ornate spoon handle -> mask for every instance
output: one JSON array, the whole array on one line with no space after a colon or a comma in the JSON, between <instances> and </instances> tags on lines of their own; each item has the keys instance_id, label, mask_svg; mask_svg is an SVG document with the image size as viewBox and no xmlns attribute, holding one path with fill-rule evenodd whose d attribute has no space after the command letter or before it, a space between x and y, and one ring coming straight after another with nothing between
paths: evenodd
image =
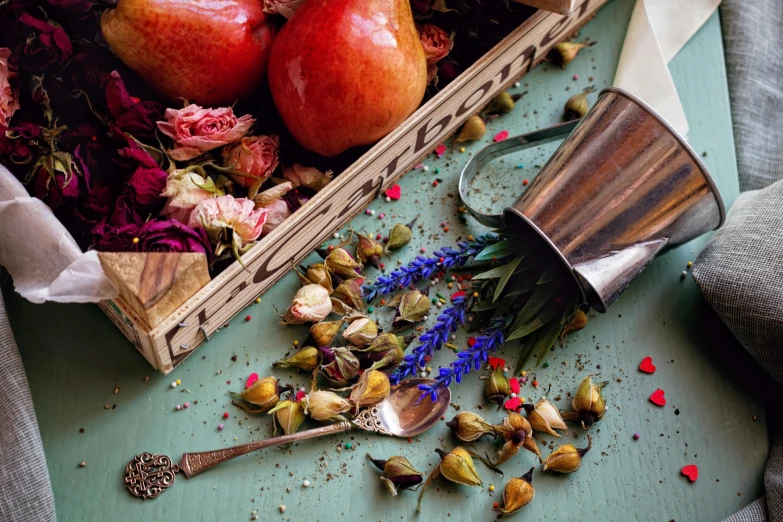
<instances>
[{"instance_id":1,"label":"ornate spoon handle","mask_svg":"<svg viewBox=\"0 0 783 522\"><path fill-rule=\"evenodd\" d=\"M224 449L195 453L184 453L178 466L180 471L188 478L198 474L217 465L242 455L267 447L319 437L335 433L350 431L354 426L349 422L344 421L338 423L305 431L272 438Z\"/></svg>"}]
</instances>

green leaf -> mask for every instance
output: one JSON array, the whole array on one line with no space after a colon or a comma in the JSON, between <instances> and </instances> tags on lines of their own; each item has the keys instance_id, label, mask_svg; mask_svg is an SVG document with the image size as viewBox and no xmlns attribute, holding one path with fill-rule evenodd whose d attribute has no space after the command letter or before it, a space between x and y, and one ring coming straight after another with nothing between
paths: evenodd
<instances>
[{"instance_id":1,"label":"green leaf","mask_svg":"<svg viewBox=\"0 0 783 522\"><path fill-rule=\"evenodd\" d=\"M559 278L538 286L534 291L518 315L518 321L523 323L531 319L564 284L569 282Z\"/></svg>"},{"instance_id":2,"label":"green leaf","mask_svg":"<svg viewBox=\"0 0 783 522\"><path fill-rule=\"evenodd\" d=\"M517 257L505 266L507 269L503 275L500 278L494 292L493 297L493 301L497 301L501 294L503 289L513 274L516 268L523 259L519 257Z\"/></svg>"},{"instance_id":3,"label":"green leaf","mask_svg":"<svg viewBox=\"0 0 783 522\"><path fill-rule=\"evenodd\" d=\"M559 321L550 321L547 325L535 331L525 339L522 353L515 368L515 373L519 373L525 366L531 356L538 351L538 365L549 350L557 338L562 327Z\"/></svg>"},{"instance_id":4,"label":"green leaf","mask_svg":"<svg viewBox=\"0 0 783 522\"><path fill-rule=\"evenodd\" d=\"M559 261L549 265L538 280L538 284L543 284L550 281L556 277L562 275L566 275L563 265Z\"/></svg>"},{"instance_id":5,"label":"green leaf","mask_svg":"<svg viewBox=\"0 0 783 522\"><path fill-rule=\"evenodd\" d=\"M518 253L525 253L525 249L531 249L527 247L515 238L514 238L501 241L488 246L482 249L480 253L474 258L474 261L490 260L493 258L499 258Z\"/></svg>"},{"instance_id":6,"label":"green leaf","mask_svg":"<svg viewBox=\"0 0 783 522\"><path fill-rule=\"evenodd\" d=\"M506 273L509 269L508 268L513 262L513 268L509 271L512 273L519 263L519 261L515 260L510 263L508 263L477 275L473 276L472 280L485 280L489 279L502 278Z\"/></svg>"},{"instance_id":7,"label":"green leaf","mask_svg":"<svg viewBox=\"0 0 783 522\"><path fill-rule=\"evenodd\" d=\"M519 318L516 319L510 328L511 332L507 338L508 341L522 338L530 334L548 323L555 317L559 320L562 315L562 310L563 304L558 302L554 299L550 299L533 318L526 321L519 321Z\"/></svg>"}]
</instances>

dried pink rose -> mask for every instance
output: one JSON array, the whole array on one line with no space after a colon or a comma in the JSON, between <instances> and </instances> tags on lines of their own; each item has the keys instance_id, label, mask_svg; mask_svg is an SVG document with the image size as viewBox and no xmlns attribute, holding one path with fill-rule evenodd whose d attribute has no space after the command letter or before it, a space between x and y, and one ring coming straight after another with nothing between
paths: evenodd
<instances>
[{"instance_id":1,"label":"dried pink rose","mask_svg":"<svg viewBox=\"0 0 783 522\"><path fill-rule=\"evenodd\" d=\"M292 183L294 188L300 187L306 187L316 191L322 190L331 180L332 171L328 171L324 173L313 167L306 167L297 163L290 167L285 168L283 177Z\"/></svg>"},{"instance_id":2,"label":"dried pink rose","mask_svg":"<svg viewBox=\"0 0 783 522\"><path fill-rule=\"evenodd\" d=\"M301 7L305 0L263 0L263 11L268 14L278 14L285 17L286 19L290 19L299 8Z\"/></svg>"},{"instance_id":3,"label":"dried pink rose","mask_svg":"<svg viewBox=\"0 0 783 522\"><path fill-rule=\"evenodd\" d=\"M314 284L304 286L297 291L291 304L282 318L282 324L301 324L309 322L317 322L327 317L332 310L332 306L329 291L320 285Z\"/></svg>"},{"instance_id":4,"label":"dried pink rose","mask_svg":"<svg viewBox=\"0 0 783 522\"><path fill-rule=\"evenodd\" d=\"M278 136L246 136L234 145L224 148L222 153L223 159L223 166L246 174L249 176L232 175L233 180L243 186L248 188L259 181L263 182L272 175L278 164L278 156L279 140Z\"/></svg>"},{"instance_id":5,"label":"dried pink rose","mask_svg":"<svg viewBox=\"0 0 783 522\"><path fill-rule=\"evenodd\" d=\"M431 65L436 63L448 55L453 45L453 40L446 31L432 24L425 24L422 26L416 26L424 49L427 64Z\"/></svg>"},{"instance_id":6,"label":"dried pink rose","mask_svg":"<svg viewBox=\"0 0 783 522\"><path fill-rule=\"evenodd\" d=\"M216 188L210 177L203 177L199 174L189 169L178 169L168 175L165 188L161 196L169 198L160 214L188 225L193 209L202 201L220 196L224 193Z\"/></svg>"},{"instance_id":7,"label":"dried pink rose","mask_svg":"<svg viewBox=\"0 0 783 522\"><path fill-rule=\"evenodd\" d=\"M202 200L191 213L188 225L192 228L202 227L206 230L213 244L229 246L236 252L240 252L260 236L267 218L268 211L264 208L256 209L253 201L245 198L235 198L229 194L217 198ZM215 253L220 256L220 251Z\"/></svg>"},{"instance_id":8,"label":"dried pink rose","mask_svg":"<svg viewBox=\"0 0 783 522\"><path fill-rule=\"evenodd\" d=\"M270 213L268 213L266 222L263 228L263 235L267 235L291 215L291 212L286 201L281 199L279 199L264 207Z\"/></svg>"},{"instance_id":9,"label":"dried pink rose","mask_svg":"<svg viewBox=\"0 0 783 522\"><path fill-rule=\"evenodd\" d=\"M11 50L7 48L0 48L0 127L8 127L11 118L15 112L19 109L18 92L18 85L16 85L17 75L16 68L9 64L11 56Z\"/></svg>"},{"instance_id":10,"label":"dried pink rose","mask_svg":"<svg viewBox=\"0 0 783 522\"><path fill-rule=\"evenodd\" d=\"M170 157L177 161L185 161L195 158L203 153L237 141L246 135L255 120L248 114L237 119L230 107L206 109L194 104L181 109L166 109L164 116L166 120L157 122L158 129L163 133L173 139L175 143L174 148L168 151Z\"/></svg>"}]
</instances>

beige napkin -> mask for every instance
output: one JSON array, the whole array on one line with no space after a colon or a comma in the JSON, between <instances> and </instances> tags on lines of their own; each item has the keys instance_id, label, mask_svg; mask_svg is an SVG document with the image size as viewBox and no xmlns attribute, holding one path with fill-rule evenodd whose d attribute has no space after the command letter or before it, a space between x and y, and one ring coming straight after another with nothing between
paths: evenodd
<instances>
[{"instance_id":1,"label":"beige napkin","mask_svg":"<svg viewBox=\"0 0 783 522\"><path fill-rule=\"evenodd\" d=\"M686 135L689 129L686 117L668 67L669 62L700 28L718 7L720 0L637 0L623 46L613 86L624 89L636 95L651 106L660 114L682 135Z\"/></svg>"}]
</instances>

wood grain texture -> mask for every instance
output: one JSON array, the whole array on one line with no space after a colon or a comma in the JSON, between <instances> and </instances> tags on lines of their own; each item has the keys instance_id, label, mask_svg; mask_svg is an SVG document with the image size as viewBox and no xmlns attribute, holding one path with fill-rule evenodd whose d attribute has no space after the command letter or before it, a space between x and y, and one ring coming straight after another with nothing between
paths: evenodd
<instances>
[{"instance_id":1,"label":"wood grain texture","mask_svg":"<svg viewBox=\"0 0 783 522\"><path fill-rule=\"evenodd\" d=\"M568 14L574 9L576 4L575 0L514 0L514 1L551 12L562 14Z\"/></svg>"},{"instance_id":2,"label":"wood grain texture","mask_svg":"<svg viewBox=\"0 0 783 522\"><path fill-rule=\"evenodd\" d=\"M239 391L248 372L272 373L271 364L306 337L306 328L278 325L273 306L285 308L299 285L290 273L242 313L253 320L234 320L167 377L155 373L141 356L133 352L114 325L94 305L33 305L8 295L8 308L30 381L61 522L246 521L256 511L260 521L339 522L347 520L491 522L505 480L477 463L484 482L498 487L494 492L437 481L425 497L422 515L415 517L416 493L404 492L393 499L377 479L378 471L363 457L367 451L377 458L404 454L419 470L428 471L439 461L433 448L452 448L456 443L443 424L411 442L355 433L298 444L287 450L271 449L245 456L186 481L182 477L158 500L143 503L125 491L121 472L132 457L143 450L164 453L178 460L183 452L218 449L272 435L270 419L247 415L232 407L227 391ZM577 473L563 477L534 473L536 499L512 520L631 522L717 522L761 494L763 466L768 453L767 425L763 402L763 374L701 298L693 280L679 278L687 260L693 260L707 239L703 238L668 254L648 268L607 314L593 317L587 327L549 355L550 367L528 369L541 385L523 387L523 396L536 401L552 385L549 396L560 408L568 408L567 394L587 372L611 382L606 391L609 412L592 430L595 444ZM403 198L398 202L373 201L376 217L362 214L352 221L353 229L379 233L419 215L413 242L394 257L402 260L483 230L471 221L465 226L457 220L457 176L469 153L481 149L502 129L518 134L558 122L566 98L588 85L610 85L634 0L612 0L581 33L599 42L563 70L539 65L514 92L529 91L512 114L493 121L483 142L469 145L465 154L450 150L441 160L426 158L430 172L417 171L400 180ZM716 14L672 62L672 71L691 126L690 142L700 154L729 204L738 190L719 22ZM550 152L542 149L489 168L482 207L498 207L519 196L521 178L531 178ZM502 415L482 405L482 382L473 374L452 389L455 404L498 422ZM507 477L521 475L534 464L534 457L524 451L502 466ZM698 463L701 478L693 485L678 474L681 466ZM285 371L273 372L285 382L307 387L307 376ZM660 386L670 401L664 409L653 406L646 398ZM659 370L653 375L642 374L635 368L649 354ZM454 353L445 349L432 360L432 367L448 363ZM564 440L583 447L585 435L575 428ZM480 453L496 449L489 440L476 445ZM378 310L373 315L388 325L391 318ZM516 347L510 344L500 354L512 358ZM191 408L177 412L173 408L187 400ZM343 449L346 441L359 446L355 452ZM168 385L175 378L183 381L175 390ZM456 345L467 346L461 334ZM304 478L313 485L303 490ZM433 289L447 292L443 283Z\"/></svg>"},{"instance_id":3,"label":"wood grain texture","mask_svg":"<svg viewBox=\"0 0 783 522\"><path fill-rule=\"evenodd\" d=\"M138 316L149 329L155 328L198 291L209 283L210 279L206 255L197 253L162 253L156 252L144 253L140 252L134 253L124 252L118 253L100 252L98 256L103 270L119 290L121 298Z\"/></svg>"}]
</instances>

